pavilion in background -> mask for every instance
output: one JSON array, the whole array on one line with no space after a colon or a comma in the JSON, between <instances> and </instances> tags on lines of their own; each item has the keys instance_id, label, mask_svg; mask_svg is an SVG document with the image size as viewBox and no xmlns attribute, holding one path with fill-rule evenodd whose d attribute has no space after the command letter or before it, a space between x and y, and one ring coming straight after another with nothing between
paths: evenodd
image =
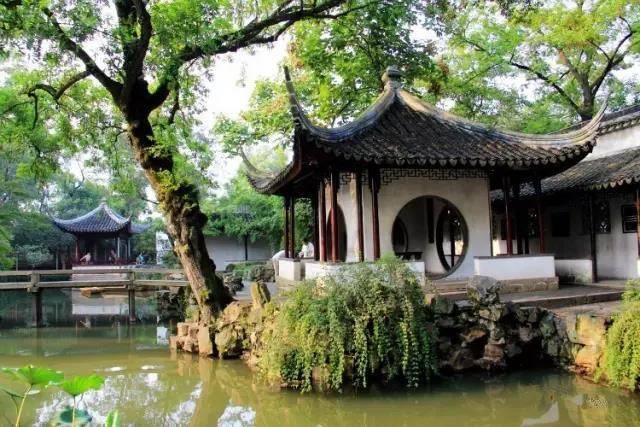
<instances>
[{"instance_id":1,"label":"pavilion in background","mask_svg":"<svg viewBox=\"0 0 640 427\"><path fill-rule=\"evenodd\" d=\"M86 253L91 253L91 265L127 264L133 261L131 243L131 237L146 230L148 226L132 222L130 218L124 217L113 211L104 201L97 208L81 216L71 219L66 219L53 218L54 225L64 232L74 235L76 243L74 264L77 264ZM115 255L115 260L112 254L112 250Z\"/></svg>"}]
</instances>

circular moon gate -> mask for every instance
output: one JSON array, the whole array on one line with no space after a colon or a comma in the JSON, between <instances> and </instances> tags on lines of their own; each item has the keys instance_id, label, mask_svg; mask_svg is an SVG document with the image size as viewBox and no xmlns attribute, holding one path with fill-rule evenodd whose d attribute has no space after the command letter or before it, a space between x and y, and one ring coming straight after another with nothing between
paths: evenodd
<instances>
[{"instance_id":1,"label":"circular moon gate","mask_svg":"<svg viewBox=\"0 0 640 427\"><path fill-rule=\"evenodd\" d=\"M433 279L447 276L458 268L465 256L468 246L468 231L466 222L457 207L447 200L436 196L421 196L407 203L399 212L393 224L392 235L393 248L396 256L406 260L424 261L426 276Z\"/></svg>"}]
</instances>

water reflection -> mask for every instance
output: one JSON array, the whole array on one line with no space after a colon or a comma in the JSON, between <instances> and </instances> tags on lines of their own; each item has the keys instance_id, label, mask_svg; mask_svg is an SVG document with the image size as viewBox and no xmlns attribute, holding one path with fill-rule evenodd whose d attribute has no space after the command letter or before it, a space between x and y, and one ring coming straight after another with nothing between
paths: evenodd
<instances>
[{"instance_id":1,"label":"water reflection","mask_svg":"<svg viewBox=\"0 0 640 427\"><path fill-rule=\"evenodd\" d=\"M112 327L77 331L73 329L45 329L37 336L33 330L0 331L0 366L19 366L29 363L48 365L71 374L98 373L106 377L104 389L87 394L80 406L89 409L98 423L110 409L118 408L126 425L155 426L356 426L434 425L438 426L632 426L640 419L640 401L638 397L592 384L568 374L552 371L507 374L497 377L469 376L435 383L430 387L411 392L401 389L376 388L366 393L345 393L341 395L301 395L295 392L276 392L265 387L238 361L221 361L197 358L170 352L158 337L158 329L149 327L123 328L119 335ZM27 412L38 415L28 421L44 426L53 414L68 401L62 394L49 389L37 398ZM8 421L12 403L0 398L0 425Z\"/></svg>"}]
</instances>

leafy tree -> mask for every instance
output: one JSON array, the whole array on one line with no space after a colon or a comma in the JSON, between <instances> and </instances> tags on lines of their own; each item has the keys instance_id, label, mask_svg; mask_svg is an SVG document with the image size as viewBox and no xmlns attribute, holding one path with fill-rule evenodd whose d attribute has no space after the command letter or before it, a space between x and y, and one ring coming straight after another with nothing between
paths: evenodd
<instances>
[{"instance_id":1,"label":"leafy tree","mask_svg":"<svg viewBox=\"0 0 640 427\"><path fill-rule=\"evenodd\" d=\"M495 122L497 117L504 116L502 123L513 119L515 126L525 130L540 131L554 130L573 121L577 117L581 120L588 120L595 115L604 87L613 92L612 102L618 105L638 100L625 97L631 87L637 88L640 81L636 75L625 82L616 77L615 71L627 68L637 60L640 52L640 2L633 0L560 1L555 0L513 9L505 15L498 4L491 2L477 2L474 7L460 8L449 16L446 32L450 37L445 59L449 73L446 94L456 100L456 110L461 114ZM527 90L517 87L505 88L505 81L526 79L531 82ZM543 118L556 116L550 121Z\"/></svg>"},{"instance_id":2,"label":"leafy tree","mask_svg":"<svg viewBox=\"0 0 640 427\"><path fill-rule=\"evenodd\" d=\"M13 260L11 256L12 249L11 244L11 235L7 227L0 225L0 270L5 269L9 269L13 264ZM3 218L0 215L0 221L4 222Z\"/></svg>"},{"instance_id":3,"label":"leafy tree","mask_svg":"<svg viewBox=\"0 0 640 427\"><path fill-rule=\"evenodd\" d=\"M203 92L199 79L217 57L254 45L274 41L297 21L340 16L361 2L343 0L227 2L212 1L192 2L175 1L147 2L140 0L113 0L115 17L105 10L103 3L89 0L44 2L17 0L0 4L0 38L5 53L31 52L43 78L26 91L35 101L45 97L63 105L70 96L78 100L78 114L87 113L97 129L112 126L112 135L125 134L137 161L156 194L169 231L176 243L175 247L205 320L231 300L220 280L214 275L215 267L208 256L202 232L206 219L200 208L197 188L191 180L186 153L199 141L190 133L195 121L192 114L178 114L179 110L194 111ZM88 77L99 84L98 88L79 94L73 92L84 85Z\"/></svg>"},{"instance_id":4,"label":"leafy tree","mask_svg":"<svg viewBox=\"0 0 640 427\"><path fill-rule=\"evenodd\" d=\"M51 253L49 252L47 248L41 245L23 245L17 247L16 250L19 256L33 269L41 266L51 261L52 257Z\"/></svg>"},{"instance_id":5,"label":"leafy tree","mask_svg":"<svg viewBox=\"0 0 640 427\"><path fill-rule=\"evenodd\" d=\"M415 37L415 29L419 26L431 25L436 8L432 1L398 0L383 0L375 7L358 9L338 20L314 21L305 22L295 28L286 61L295 75L296 90L302 103L307 106L311 117L317 122L328 126L337 125L350 120L366 108L382 89L381 76L388 66L396 64L404 68L406 81L410 84L418 80L432 92L438 92L444 75L432 59L435 49L430 43ZM251 98L249 107L238 120L223 118L217 123L214 130L226 151L235 154L242 154L238 148L259 143L289 145L293 124L291 119L288 95L282 78L258 82ZM260 162L259 169L268 171L272 169Z\"/></svg>"}]
</instances>

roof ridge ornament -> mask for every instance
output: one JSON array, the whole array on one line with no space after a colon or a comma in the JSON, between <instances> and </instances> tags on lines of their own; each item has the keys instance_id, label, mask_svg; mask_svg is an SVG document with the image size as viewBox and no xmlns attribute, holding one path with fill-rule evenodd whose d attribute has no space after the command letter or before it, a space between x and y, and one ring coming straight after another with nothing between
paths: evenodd
<instances>
[{"instance_id":1,"label":"roof ridge ornament","mask_svg":"<svg viewBox=\"0 0 640 427\"><path fill-rule=\"evenodd\" d=\"M395 89L402 88L402 78L404 77L404 73L395 65L389 65L386 69L381 78L385 86Z\"/></svg>"}]
</instances>

